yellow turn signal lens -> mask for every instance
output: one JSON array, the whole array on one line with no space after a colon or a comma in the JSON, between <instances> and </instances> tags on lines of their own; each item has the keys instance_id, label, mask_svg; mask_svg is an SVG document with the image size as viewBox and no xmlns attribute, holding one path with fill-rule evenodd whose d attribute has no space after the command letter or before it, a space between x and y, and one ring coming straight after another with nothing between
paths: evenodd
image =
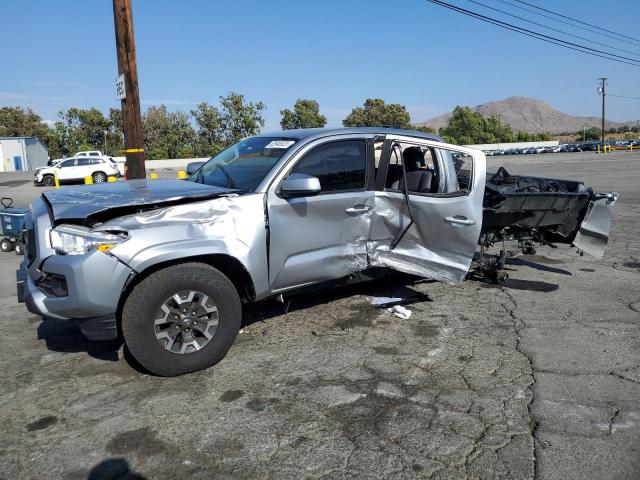
<instances>
[{"instance_id":1,"label":"yellow turn signal lens","mask_svg":"<svg viewBox=\"0 0 640 480\"><path fill-rule=\"evenodd\" d=\"M103 253L106 252L111 249L114 245L115 244L101 244L97 246L97 250L103 252Z\"/></svg>"}]
</instances>

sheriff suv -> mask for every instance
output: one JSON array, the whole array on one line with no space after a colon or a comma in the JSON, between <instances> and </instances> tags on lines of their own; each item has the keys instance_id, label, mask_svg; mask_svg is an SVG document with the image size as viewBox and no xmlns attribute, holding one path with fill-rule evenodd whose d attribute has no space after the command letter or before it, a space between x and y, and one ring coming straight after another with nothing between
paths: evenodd
<instances>
[{"instance_id":1,"label":"sheriff suv","mask_svg":"<svg viewBox=\"0 0 640 480\"><path fill-rule=\"evenodd\" d=\"M52 166L37 169L34 173L34 184L41 186L52 186L55 182L54 175L62 182L69 181L77 181L89 176L92 178L93 183L101 183L106 182L109 176L120 176L120 172L117 164L111 157L83 155L61 160Z\"/></svg>"},{"instance_id":2,"label":"sheriff suv","mask_svg":"<svg viewBox=\"0 0 640 480\"><path fill-rule=\"evenodd\" d=\"M463 282L476 258L476 248L480 242L484 250L506 232L511 236L572 244L589 253L600 255L608 236L610 210L616 194L595 194L579 182L511 176L504 169L487 179L484 154L479 150L446 144L437 136L413 131L377 128L291 130L245 138L223 151L198 168L187 180L136 180L47 191L34 201L25 219L25 256L17 275L18 301L24 301L30 312L61 321L75 320L86 337L98 340L122 337L133 357L150 371L160 375L176 375L212 366L225 356L240 329L243 304L296 291L312 285L346 278L365 279L390 269L450 283Z\"/></svg>"}]
</instances>

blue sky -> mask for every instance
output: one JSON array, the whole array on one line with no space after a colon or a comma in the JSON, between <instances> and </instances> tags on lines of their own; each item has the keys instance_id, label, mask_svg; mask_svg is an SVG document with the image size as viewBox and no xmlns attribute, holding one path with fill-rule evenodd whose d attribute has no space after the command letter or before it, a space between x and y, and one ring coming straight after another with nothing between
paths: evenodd
<instances>
[{"instance_id":1,"label":"blue sky","mask_svg":"<svg viewBox=\"0 0 640 480\"><path fill-rule=\"evenodd\" d=\"M281 109L291 107L297 98L315 98L329 119L329 126L336 126L355 107L371 96L406 105L415 123L462 105L474 105L515 95L541 98L560 110L575 115L599 115L597 77L608 76L608 92L640 98L640 67L619 64L568 50L509 32L420 0L327 0L217 1L133 0L141 99L143 108L164 102L170 109L189 111L202 99L212 103L232 90L266 103L266 129L278 129ZM0 0L0 41L4 47L1 54L0 105L30 106L45 119L54 121L58 110L74 106L100 108L119 107L112 90L117 71L111 0L74 1ZM639 38L640 0L612 0L603 7L602 0L527 0L533 3ZM640 118L640 101L609 98L607 118L620 121ZM567 27L510 8L497 0L478 0L562 29ZM633 46L577 30L568 30L615 46L640 53L640 45ZM462 7L495 15L465 0L449 0Z\"/></svg>"}]
</instances>

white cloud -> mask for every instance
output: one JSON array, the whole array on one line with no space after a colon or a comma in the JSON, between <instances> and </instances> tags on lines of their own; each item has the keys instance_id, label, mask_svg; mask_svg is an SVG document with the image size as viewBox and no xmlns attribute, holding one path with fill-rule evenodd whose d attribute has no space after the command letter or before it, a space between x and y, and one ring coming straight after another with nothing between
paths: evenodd
<instances>
[{"instance_id":1,"label":"white cloud","mask_svg":"<svg viewBox=\"0 0 640 480\"><path fill-rule=\"evenodd\" d=\"M55 120L47 119L43 119L42 122L43 123L47 125L48 127L52 127L54 126L56 122Z\"/></svg>"},{"instance_id":2,"label":"white cloud","mask_svg":"<svg viewBox=\"0 0 640 480\"><path fill-rule=\"evenodd\" d=\"M80 82L71 81L67 81L63 83L65 86L78 87L88 87L88 84Z\"/></svg>"},{"instance_id":3,"label":"white cloud","mask_svg":"<svg viewBox=\"0 0 640 480\"><path fill-rule=\"evenodd\" d=\"M49 80L43 80L41 81L37 81L30 83L34 86L43 87L55 86L56 84L57 83Z\"/></svg>"},{"instance_id":4,"label":"white cloud","mask_svg":"<svg viewBox=\"0 0 640 480\"><path fill-rule=\"evenodd\" d=\"M11 101L18 101L27 100L31 98L31 96L30 95L12 92L1 91L0 94L0 100Z\"/></svg>"}]
</instances>

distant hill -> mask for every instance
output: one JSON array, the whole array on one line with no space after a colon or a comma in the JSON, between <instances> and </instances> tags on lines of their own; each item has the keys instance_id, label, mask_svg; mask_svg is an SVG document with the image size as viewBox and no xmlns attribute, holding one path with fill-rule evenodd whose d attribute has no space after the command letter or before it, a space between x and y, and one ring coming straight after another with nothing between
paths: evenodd
<instances>
[{"instance_id":1,"label":"distant hill","mask_svg":"<svg viewBox=\"0 0 640 480\"><path fill-rule=\"evenodd\" d=\"M587 127L600 127L600 117L579 117L560 112L544 101L520 96L515 96L502 100L489 102L471 108L487 117L491 115L500 115L502 122L510 124L514 132L522 130L529 132L545 132L552 133L575 132L582 130L585 123ZM437 131L440 127L446 126L452 112L447 113L433 118L417 125L432 127ZM617 122L606 120L605 129L622 127L626 125L635 126L637 121Z\"/></svg>"}]
</instances>

